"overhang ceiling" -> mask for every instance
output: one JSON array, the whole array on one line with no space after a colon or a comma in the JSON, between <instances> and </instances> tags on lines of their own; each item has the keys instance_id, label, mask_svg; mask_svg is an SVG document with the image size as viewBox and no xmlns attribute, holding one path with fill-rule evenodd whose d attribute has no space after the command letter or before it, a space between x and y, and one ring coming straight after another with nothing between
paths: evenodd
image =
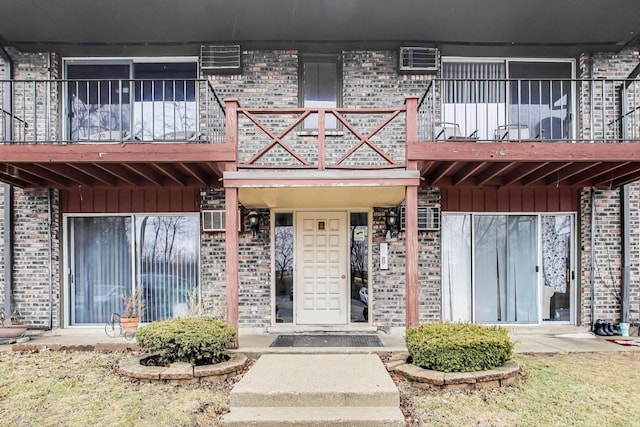
<instances>
[{"instance_id":1,"label":"overhang ceiling","mask_svg":"<svg viewBox=\"0 0 640 427\"><path fill-rule=\"evenodd\" d=\"M582 52L603 50L616 51L628 46L637 46L640 32L640 2L636 0L482 0L173 0L115 0L103 1L71 0L0 0L0 38L3 46L14 46L23 51L53 51L65 55L196 55L200 45L223 43L239 43L245 48L292 48L317 51L335 51L343 49L395 48L404 43L436 46L446 55L574 56Z\"/></svg>"},{"instance_id":2,"label":"overhang ceiling","mask_svg":"<svg viewBox=\"0 0 640 427\"><path fill-rule=\"evenodd\" d=\"M377 206L398 206L405 198L405 186L387 186L365 187L335 186L331 187L287 188L283 187L275 188L240 188L238 194L239 201L245 208L286 208L290 209L319 208L361 208Z\"/></svg>"},{"instance_id":3,"label":"overhang ceiling","mask_svg":"<svg viewBox=\"0 0 640 427\"><path fill-rule=\"evenodd\" d=\"M492 143L449 142L421 142L408 145L408 157L416 160L424 185L440 187L457 187L480 188L485 187L574 188L589 187L616 188L640 179L640 152L637 148L637 143L624 143L608 144L532 142Z\"/></svg>"},{"instance_id":4,"label":"overhang ceiling","mask_svg":"<svg viewBox=\"0 0 640 427\"><path fill-rule=\"evenodd\" d=\"M226 144L219 144L215 149L209 144L191 144L187 151L184 144L148 144L144 143L126 144L105 144L0 144L0 181L22 188L51 188L66 189L89 188L190 188L217 187L221 185L220 181L225 163L234 161L234 151Z\"/></svg>"}]
</instances>

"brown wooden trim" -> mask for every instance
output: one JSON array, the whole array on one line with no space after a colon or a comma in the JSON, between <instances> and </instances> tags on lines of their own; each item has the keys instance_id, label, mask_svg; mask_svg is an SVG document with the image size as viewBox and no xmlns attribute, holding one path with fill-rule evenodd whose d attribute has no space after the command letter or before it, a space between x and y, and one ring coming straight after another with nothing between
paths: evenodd
<instances>
[{"instance_id":1,"label":"brown wooden trim","mask_svg":"<svg viewBox=\"0 0 640 427\"><path fill-rule=\"evenodd\" d=\"M235 188L225 188L225 212L226 216L225 231L225 236L226 294L226 322L237 329L238 325L239 278L238 271L238 247L239 249L237 223L238 225L238 190Z\"/></svg>"},{"instance_id":2,"label":"brown wooden trim","mask_svg":"<svg viewBox=\"0 0 640 427\"><path fill-rule=\"evenodd\" d=\"M135 213L191 213L199 211L200 203L200 193L198 189L182 189L160 188L138 189L115 189L111 188L97 189L78 187L74 189L62 189L61 194L61 213L90 213L94 214Z\"/></svg>"},{"instance_id":3,"label":"brown wooden trim","mask_svg":"<svg viewBox=\"0 0 640 427\"><path fill-rule=\"evenodd\" d=\"M266 181L257 177L254 179L224 179L224 186L227 188L233 187L238 188L257 188L288 187L349 187L378 186L382 187L387 186L418 186L419 182L417 178L375 179L348 179L342 180L338 179L334 180L320 179L270 179Z\"/></svg>"},{"instance_id":4,"label":"brown wooden trim","mask_svg":"<svg viewBox=\"0 0 640 427\"><path fill-rule=\"evenodd\" d=\"M405 129L405 140L408 144L413 143L417 141L417 119L418 101L418 97L413 96L405 98L406 115L405 118L406 122Z\"/></svg>"},{"instance_id":5,"label":"brown wooden trim","mask_svg":"<svg viewBox=\"0 0 640 427\"><path fill-rule=\"evenodd\" d=\"M205 144L139 143L123 144L44 144L30 145L24 144L0 145L0 158L3 163L85 163L125 163L170 162L235 161L235 148L230 144Z\"/></svg>"},{"instance_id":6,"label":"brown wooden trim","mask_svg":"<svg viewBox=\"0 0 640 427\"><path fill-rule=\"evenodd\" d=\"M496 188L485 187L487 188L444 188L440 191L442 195L441 206L443 212L517 212L576 212L578 208L578 199L576 190L567 187L523 188L514 187Z\"/></svg>"},{"instance_id":7,"label":"brown wooden trim","mask_svg":"<svg viewBox=\"0 0 640 427\"><path fill-rule=\"evenodd\" d=\"M452 161L489 161L512 162L568 161L572 162L625 161L640 161L640 143L561 143L543 142L499 143L457 142L448 141L444 142L420 142L407 144L407 160Z\"/></svg>"},{"instance_id":8,"label":"brown wooden trim","mask_svg":"<svg viewBox=\"0 0 640 427\"><path fill-rule=\"evenodd\" d=\"M405 212L405 222L406 226L405 230L406 252L405 262L406 274L406 327L416 327L419 323L419 293L418 264L419 252L418 247L417 216L417 187L406 187Z\"/></svg>"}]
</instances>

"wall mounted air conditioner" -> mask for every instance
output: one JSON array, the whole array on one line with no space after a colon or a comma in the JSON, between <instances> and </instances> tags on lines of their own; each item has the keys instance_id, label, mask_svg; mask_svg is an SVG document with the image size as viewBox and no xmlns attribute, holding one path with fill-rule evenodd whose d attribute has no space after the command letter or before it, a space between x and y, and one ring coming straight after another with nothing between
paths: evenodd
<instances>
[{"instance_id":1,"label":"wall mounted air conditioner","mask_svg":"<svg viewBox=\"0 0 640 427\"><path fill-rule=\"evenodd\" d=\"M204 232L222 232L226 231L226 214L225 210L204 210L201 212L202 216L202 228ZM242 230L242 224L243 220L241 215L241 211L239 209L238 214L238 231L241 232Z\"/></svg>"},{"instance_id":2,"label":"wall mounted air conditioner","mask_svg":"<svg viewBox=\"0 0 640 427\"><path fill-rule=\"evenodd\" d=\"M204 74L240 74L242 71L241 56L240 45L212 45L206 46L202 45L200 52L200 65L201 69Z\"/></svg>"},{"instance_id":3,"label":"wall mounted air conditioner","mask_svg":"<svg viewBox=\"0 0 640 427\"><path fill-rule=\"evenodd\" d=\"M400 47L399 58L399 71L403 73L436 73L439 68L439 64L440 60L439 56L439 52L437 48L417 47Z\"/></svg>"},{"instance_id":4,"label":"wall mounted air conditioner","mask_svg":"<svg viewBox=\"0 0 640 427\"><path fill-rule=\"evenodd\" d=\"M440 229L440 208L432 206L424 206L418 205L418 231L435 231ZM400 229L405 231L405 206L403 203L400 207Z\"/></svg>"}]
</instances>

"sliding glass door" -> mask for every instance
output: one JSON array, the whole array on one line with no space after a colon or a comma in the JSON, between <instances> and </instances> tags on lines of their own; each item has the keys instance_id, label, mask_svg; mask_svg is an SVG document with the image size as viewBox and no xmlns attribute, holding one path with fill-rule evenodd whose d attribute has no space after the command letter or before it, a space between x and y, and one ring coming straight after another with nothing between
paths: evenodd
<instances>
[{"instance_id":1,"label":"sliding glass door","mask_svg":"<svg viewBox=\"0 0 640 427\"><path fill-rule=\"evenodd\" d=\"M470 321L493 324L525 324L538 323L542 320L570 320L570 279L572 224L570 215L522 215L444 214L442 220L442 304L443 319L454 321ZM543 269L540 275L541 259Z\"/></svg>"},{"instance_id":2,"label":"sliding glass door","mask_svg":"<svg viewBox=\"0 0 640 427\"><path fill-rule=\"evenodd\" d=\"M538 321L537 286L537 216L480 215L474 217L475 245L474 257L475 269L475 321L481 323L534 323Z\"/></svg>"},{"instance_id":3,"label":"sliding glass door","mask_svg":"<svg viewBox=\"0 0 640 427\"><path fill-rule=\"evenodd\" d=\"M157 61L129 59L113 60L70 60L66 60L66 92L69 121L69 137L71 141L150 140L170 141L175 140L192 140L196 138L198 116L196 82L198 64L194 61Z\"/></svg>"},{"instance_id":4,"label":"sliding glass door","mask_svg":"<svg viewBox=\"0 0 640 427\"><path fill-rule=\"evenodd\" d=\"M115 216L113 217L80 217L71 219L69 223L70 274L69 279L71 287L70 298L71 307L70 318L72 324L84 324L105 323L112 312L122 312L123 308L122 296L131 292L132 286L132 237L131 233L132 217Z\"/></svg>"},{"instance_id":5,"label":"sliding glass door","mask_svg":"<svg viewBox=\"0 0 640 427\"><path fill-rule=\"evenodd\" d=\"M71 325L105 323L113 312L121 313L123 309L122 297L131 293L135 286L143 292L146 307L141 321L146 322L184 315L192 298L198 299L199 257L199 217L195 215L128 215L124 216L106 216L72 217L68 219L68 257L69 271L68 282Z\"/></svg>"}]
</instances>

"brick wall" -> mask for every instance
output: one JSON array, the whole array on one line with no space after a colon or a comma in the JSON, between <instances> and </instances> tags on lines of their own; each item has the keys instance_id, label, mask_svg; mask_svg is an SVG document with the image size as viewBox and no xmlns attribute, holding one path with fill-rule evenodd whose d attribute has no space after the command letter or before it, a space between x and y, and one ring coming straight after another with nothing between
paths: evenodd
<instances>
[{"instance_id":1,"label":"brick wall","mask_svg":"<svg viewBox=\"0 0 640 427\"><path fill-rule=\"evenodd\" d=\"M246 224L239 236L238 272L239 282L239 302L238 313L240 326L248 328L263 328L271 325L271 242L268 210L257 210L260 216L261 229L255 238ZM225 233L221 232L201 234L201 277L202 299L205 309L223 318L226 312L226 258ZM225 209L224 190L220 189L202 190L202 209ZM246 213L243 209L241 221L246 222Z\"/></svg>"},{"instance_id":2,"label":"brick wall","mask_svg":"<svg viewBox=\"0 0 640 427\"><path fill-rule=\"evenodd\" d=\"M593 194L595 205L594 231L592 237L592 227L591 192L586 188L581 194L581 224L580 231L582 252L580 257L582 278L580 285L581 303L581 322L585 325L591 325L591 296L592 276L594 281L594 319L602 319L617 323L621 317L622 243L620 190L596 189ZM629 296L630 320L635 322L639 321L640 301L639 265L640 257L640 183L636 182L630 185L630 232L629 236L630 252L630 289Z\"/></svg>"},{"instance_id":3,"label":"brick wall","mask_svg":"<svg viewBox=\"0 0 640 427\"><path fill-rule=\"evenodd\" d=\"M33 328L47 329L51 326L59 326L61 322L60 289L60 229L59 192L53 191L51 195L51 208L53 220L49 229L49 190L24 190L13 188L14 253L13 266L13 299L22 319ZM31 123L28 132L38 136L38 140L44 140L48 133L54 134L57 130L57 103L44 101L48 99L57 99L57 87L42 83L37 83L26 99L16 99L15 112L22 111L32 113L34 109L49 108L51 123L44 123L45 115L39 121L28 115L23 117ZM8 50L14 61L13 78L19 80L46 80L58 77L58 60L56 54L40 53L20 53L12 49ZM0 292L4 294L4 253L2 253L2 274L0 278ZM2 224L2 239L4 244L5 224ZM2 203L0 211L4 210L4 193Z\"/></svg>"},{"instance_id":4,"label":"brick wall","mask_svg":"<svg viewBox=\"0 0 640 427\"><path fill-rule=\"evenodd\" d=\"M372 263L373 267L372 276L372 313L375 326L404 327L406 322L406 269L405 265L406 249L405 231L400 230L397 235L386 237L386 208L375 208L373 215ZM440 231L420 231L418 235L418 243L419 321L424 322L440 320L441 316L441 294ZM418 201L419 205L440 206L440 191L436 188L419 188ZM379 265L380 258L379 245L385 241L388 245L388 270L380 270Z\"/></svg>"},{"instance_id":5,"label":"brick wall","mask_svg":"<svg viewBox=\"0 0 640 427\"><path fill-rule=\"evenodd\" d=\"M591 192L586 188L580 195L580 214L581 280L579 288L580 297L580 322L584 325L591 325L591 289L592 269L593 273L595 291L594 295L595 311L594 319L603 319L614 322L619 322L621 313L620 300L622 269L621 250L622 241L620 207L620 191L616 189L598 189L594 192L595 202L595 228L592 240L591 219ZM638 51L634 49L628 49L615 53L596 53L590 58L586 55L580 56L578 75L582 78L587 78L592 68L592 78L625 79L638 64ZM640 218L640 183L636 182L630 186L630 302L630 320L639 321L640 299ZM581 108L583 112L589 108L588 96L582 99ZM589 123L583 120L583 132L589 132ZM595 261L592 267L592 249Z\"/></svg>"},{"instance_id":6,"label":"brick wall","mask_svg":"<svg viewBox=\"0 0 640 427\"><path fill-rule=\"evenodd\" d=\"M619 80L626 79L638 63L638 57L639 53L637 49L626 49L620 52L610 53L601 52L590 55L586 54L581 55L578 60L577 77L581 79L591 79L595 81L586 80L579 86L578 125L578 135L586 139L602 140L603 138L609 141L622 138L619 125L610 125L621 116L619 87L621 82L615 84L605 83L604 79ZM637 105L640 94L640 84L636 83L628 87L627 102L632 108ZM637 112L628 117L629 128L627 130L629 135L638 136L637 122L639 117ZM595 107L591 112L591 104L592 100ZM592 123L590 114L594 114Z\"/></svg>"},{"instance_id":7,"label":"brick wall","mask_svg":"<svg viewBox=\"0 0 640 427\"><path fill-rule=\"evenodd\" d=\"M406 323L405 247L406 247L402 231L386 239L386 208L375 208L373 212L372 231L372 263L373 267L370 302L372 314L368 317L372 320L374 326L382 326L389 327L402 326ZM380 243L388 243L388 270L380 270Z\"/></svg>"},{"instance_id":8,"label":"brick wall","mask_svg":"<svg viewBox=\"0 0 640 427\"><path fill-rule=\"evenodd\" d=\"M50 306L52 307L53 327L57 325L60 319L59 264L60 260L59 245L59 234L60 224L57 219L52 225L52 237L49 237L48 190L22 190L14 189L14 231L13 294L15 305L24 321L34 328L49 328ZM50 263L49 248L51 244L53 270L51 280L52 301L49 300L50 282ZM52 206L57 206L57 197L52 198ZM59 218L56 207L53 218Z\"/></svg>"},{"instance_id":9,"label":"brick wall","mask_svg":"<svg viewBox=\"0 0 640 427\"><path fill-rule=\"evenodd\" d=\"M59 78L59 57L53 53L22 53L10 48L6 49L13 59L13 79L18 81L13 84L14 99L11 108L14 115L23 121L14 121L14 139L32 142L46 142L59 140L59 104L61 85L49 80ZM21 125L26 122L26 127Z\"/></svg>"},{"instance_id":10,"label":"brick wall","mask_svg":"<svg viewBox=\"0 0 640 427\"><path fill-rule=\"evenodd\" d=\"M419 322L437 321L441 319L442 313L441 302L442 304L441 293L442 289L441 280L441 233L439 229L436 231L419 231L419 257L418 261L419 275ZM440 206L441 200L441 194L439 189L435 188L419 188L418 203L430 206Z\"/></svg>"}]
</instances>

